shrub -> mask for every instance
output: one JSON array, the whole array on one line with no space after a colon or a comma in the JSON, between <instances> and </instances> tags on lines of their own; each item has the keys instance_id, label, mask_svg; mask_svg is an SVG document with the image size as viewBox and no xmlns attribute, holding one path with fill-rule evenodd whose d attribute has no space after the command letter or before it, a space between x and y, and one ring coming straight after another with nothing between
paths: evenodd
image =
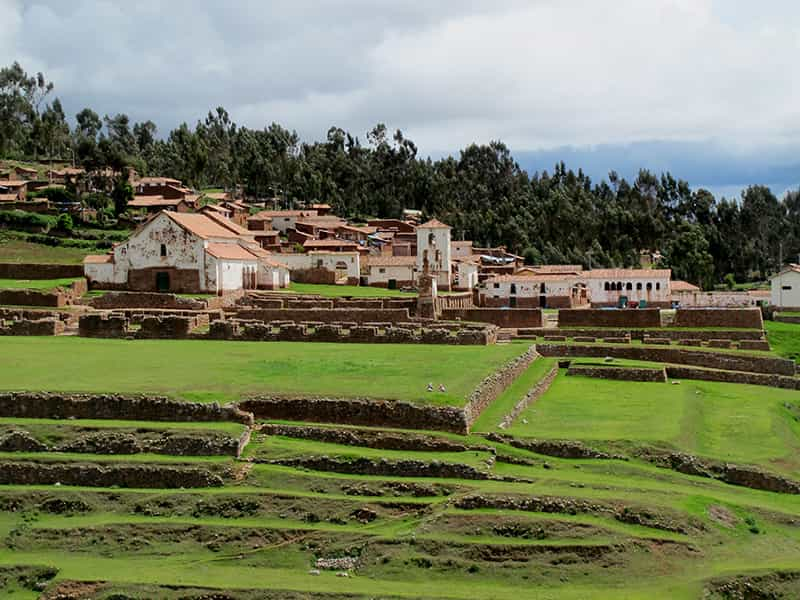
<instances>
[{"instance_id":1,"label":"shrub","mask_svg":"<svg viewBox=\"0 0 800 600\"><path fill-rule=\"evenodd\" d=\"M59 214L56 224L56 228L61 231L67 232L71 232L73 229L73 221L70 215L66 213Z\"/></svg>"}]
</instances>

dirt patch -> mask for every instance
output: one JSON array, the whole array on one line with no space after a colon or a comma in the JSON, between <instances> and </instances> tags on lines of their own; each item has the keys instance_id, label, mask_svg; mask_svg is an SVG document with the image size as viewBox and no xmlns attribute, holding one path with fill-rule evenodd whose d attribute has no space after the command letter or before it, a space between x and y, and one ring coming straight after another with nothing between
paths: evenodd
<instances>
[{"instance_id":1,"label":"dirt patch","mask_svg":"<svg viewBox=\"0 0 800 600\"><path fill-rule=\"evenodd\" d=\"M707 511L710 519L719 524L729 528L734 528L742 520L726 508L718 505L710 505Z\"/></svg>"},{"instance_id":2,"label":"dirt patch","mask_svg":"<svg viewBox=\"0 0 800 600\"><path fill-rule=\"evenodd\" d=\"M5 590L9 592L15 588L34 591L42 591L50 580L57 576L58 570L54 568L30 566L10 566L8 567L0 567L0 589Z\"/></svg>"}]
</instances>

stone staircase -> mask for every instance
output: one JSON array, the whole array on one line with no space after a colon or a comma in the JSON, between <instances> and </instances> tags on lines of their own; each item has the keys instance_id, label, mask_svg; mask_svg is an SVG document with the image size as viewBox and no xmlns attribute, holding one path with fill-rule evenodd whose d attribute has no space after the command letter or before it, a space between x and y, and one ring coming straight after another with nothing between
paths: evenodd
<instances>
[{"instance_id":1,"label":"stone staircase","mask_svg":"<svg viewBox=\"0 0 800 600\"><path fill-rule=\"evenodd\" d=\"M513 339L517 336L517 329L502 328L498 331L497 340L497 344L507 344Z\"/></svg>"}]
</instances>

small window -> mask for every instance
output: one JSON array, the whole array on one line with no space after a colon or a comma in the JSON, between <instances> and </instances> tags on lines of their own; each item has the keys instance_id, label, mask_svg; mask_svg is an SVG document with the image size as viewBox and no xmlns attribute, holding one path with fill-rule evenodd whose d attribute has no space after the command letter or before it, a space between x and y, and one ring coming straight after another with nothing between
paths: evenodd
<instances>
[{"instance_id":1,"label":"small window","mask_svg":"<svg viewBox=\"0 0 800 600\"><path fill-rule=\"evenodd\" d=\"M646 285L647 292L648 291L652 291L652 283L650 282L649 281Z\"/></svg>"},{"instance_id":2,"label":"small window","mask_svg":"<svg viewBox=\"0 0 800 600\"><path fill-rule=\"evenodd\" d=\"M516 285L515 283L511 283L510 289L510 293L512 294L516 294L517 292Z\"/></svg>"},{"instance_id":3,"label":"small window","mask_svg":"<svg viewBox=\"0 0 800 600\"><path fill-rule=\"evenodd\" d=\"M656 290L660 290L660 282L656 282Z\"/></svg>"},{"instance_id":4,"label":"small window","mask_svg":"<svg viewBox=\"0 0 800 600\"><path fill-rule=\"evenodd\" d=\"M167 255L167 248L165 244L161 244L160 247L160 256L162 257L166 257Z\"/></svg>"},{"instance_id":5,"label":"small window","mask_svg":"<svg viewBox=\"0 0 800 600\"><path fill-rule=\"evenodd\" d=\"M379 268L379 273L385 273L386 271L386 269L384 268Z\"/></svg>"},{"instance_id":6,"label":"small window","mask_svg":"<svg viewBox=\"0 0 800 600\"><path fill-rule=\"evenodd\" d=\"M781 289L784 290L788 291L792 290L792 286L790 285L783 285Z\"/></svg>"},{"instance_id":7,"label":"small window","mask_svg":"<svg viewBox=\"0 0 800 600\"><path fill-rule=\"evenodd\" d=\"M628 291L632 291L633 290L633 286L631 282L627 282L626 286L626 290Z\"/></svg>"},{"instance_id":8,"label":"small window","mask_svg":"<svg viewBox=\"0 0 800 600\"><path fill-rule=\"evenodd\" d=\"M494 283L493 285L495 289L496 289L500 288L500 284L498 283Z\"/></svg>"},{"instance_id":9,"label":"small window","mask_svg":"<svg viewBox=\"0 0 800 600\"><path fill-rule=\"evenodd\" d=\"M606 291L610 291L610 284L607 280L604 284L604 290Z\"/></svg>"},{"instance_id":10,"label":"small window","mask_svg":"<svg viewBox=\"0 0 800 600\"><path fill-rule=\"evenodd\" d=\"M435 234L432 232L430 232L428 238L428 243L432 245L435 244Z\"/></svg>"},{"instance_id":11,"label":"small window","mask_svg":"<svg viewBox=\"0 0 800 600\"><path fill-rule=\"evenodd\" d=\"M642 284L641 282L637 282L636 287L637 291L641 291L642 289Z\"/></svg>"}]
</instances>

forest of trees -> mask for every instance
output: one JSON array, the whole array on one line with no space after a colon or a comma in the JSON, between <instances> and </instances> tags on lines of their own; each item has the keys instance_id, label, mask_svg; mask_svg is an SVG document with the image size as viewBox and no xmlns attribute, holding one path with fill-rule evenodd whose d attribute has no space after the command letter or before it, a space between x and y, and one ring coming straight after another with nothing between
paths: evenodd
<instances>
[{"instance_id":1,"label":"forest of trees","mask_svg":"<svg viewBox=\"0 0 800 600\"><path fill-rule=\"evenodd\" d=\"M393 133L380 123L361 139L337 127L330 128L324 141L310 143L300 140L297 133L274 123L257 130L238 126L221 106L191 127L184 123L161 138L153 121L132 123L126 114L100 116L89 107L79 111L70 127L60 101L52 96L54 87L43 75L29 76L18 63L0 70L0 158L38 160L54 157L92 169L130 165L143 174L175 177L196 188L243 185L248 195L260 198L279 196L287 207L310 200L330 203L338 214L357 220L369 217L398 217L403 208L419 209L450 224L457 239L472 239L476 245L504 245L533 263L564 263L614 267L637 266L641 250L661 251L663 266L672 268L676 277L708 287L724 280L742 282L762 278L779 268L780 258L796 257L800 251L800 190L779 199L765 186L751 186L737 199L717 199L707 190L695 189L668 173L657 175L642 169L634 181L627 181L612 171L604 181L594 182L580 170L573 171L561 162L548 172L530 174L521 169L503 142L468 146L457 155L437 160L418 156L417 147L398 130Z\"/></svg>"}]
</instances>

